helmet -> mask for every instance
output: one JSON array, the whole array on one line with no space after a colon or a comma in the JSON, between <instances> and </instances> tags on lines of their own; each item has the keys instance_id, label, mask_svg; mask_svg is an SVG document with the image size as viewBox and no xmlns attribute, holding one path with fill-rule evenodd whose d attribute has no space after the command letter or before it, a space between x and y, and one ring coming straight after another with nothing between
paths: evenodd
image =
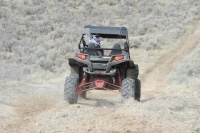
<instances>
[{"instance_id":1,"label":"helmet","mask_svg":"<svg viewBox=\"0 0 200 133\"><path fill-rule=\"evenodd\" d=\"M100 46L100 36L99 35L95 35L91 34L90 37L89 43L94 43L96 45Z\"/></svg>"}]
</instances>

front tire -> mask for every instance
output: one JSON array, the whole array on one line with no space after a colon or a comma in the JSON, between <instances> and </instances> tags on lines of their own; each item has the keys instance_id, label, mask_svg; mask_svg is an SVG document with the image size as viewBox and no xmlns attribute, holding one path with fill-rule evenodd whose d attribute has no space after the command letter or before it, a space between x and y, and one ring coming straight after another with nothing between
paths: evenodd
<instances>
[{"instance_id":1,"label":"front tire","mask_svg":"<svg viewBox=\"0 0 200 133\"><path fill-rule=\"evenodd\" d=\"M67 102L68 101L69 104L73 104L78 102L78 94L76 94L76 90L78 83L78 78L74 77L76 76L71 75L67 77L66 78L64 86L64 98Z\"/></svg>"}]
</instances>

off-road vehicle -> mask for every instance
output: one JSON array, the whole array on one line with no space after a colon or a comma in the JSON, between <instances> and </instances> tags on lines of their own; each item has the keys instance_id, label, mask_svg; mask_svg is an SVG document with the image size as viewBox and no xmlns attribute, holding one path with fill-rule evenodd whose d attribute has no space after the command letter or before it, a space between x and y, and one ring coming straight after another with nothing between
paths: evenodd
<instances>
[{"instance_id":1,"label":"off-road vehicle","mask_svg":"<svg viewBox=\"0 0 200 133\"><path fill-rule=\"evenodd\" d=\"M84 27L82 35L80 41L78 45L78 50L74 52L74 56L69 58L68 57L69 65L71 70L71 74L66 78L64 86L64 96L65 100L71 104L78 103L78 96L81 96L82 98L86 98L86 92L92 90L107 90L120 93L123 100L132 97L136 100L140 102L141 90L141 84L138 78L139 70L138 65L134 64L134 63L130 58L128 33L127 28L123 27L93 26L88 25ZM99 48L88 46L85 40L85 36L92 34L97 34L103 38L101 39L108 39L106 40L112 39L116 44L105 44L102 46L106 46L106 48ZM98 55L98 50L101 50L109 52L107 55ZM121 44L117 43L120 39ZM112 45L109 47L107 46Z\"/></svg>"}]
</instances>

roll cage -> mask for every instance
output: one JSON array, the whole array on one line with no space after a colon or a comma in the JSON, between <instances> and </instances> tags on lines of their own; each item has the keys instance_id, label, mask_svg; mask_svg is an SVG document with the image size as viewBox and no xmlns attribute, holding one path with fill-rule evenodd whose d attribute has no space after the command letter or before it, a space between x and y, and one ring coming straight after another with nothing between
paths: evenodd
<instances>
[{"instance_id":1,"label":"roll cage","mask_svg":"<svg viewBox=\"0 0 200 133\"><path fill-rule=\"evenodd\" d=\"M86 43L84 39L85 34L86 35L97 34L101 36L102 38L119 39L126 39L126 42L124 44L124 48L120 50L124 50L128 52L129 54L129 45L128 32L126 27L116 27L100 26L92 26L88 25L84 27L82 35L79 43L78 46L80 50L87 49L108 50L117 50L119 49L107 48L88 48Z\"/></svg>"}]
</instances>

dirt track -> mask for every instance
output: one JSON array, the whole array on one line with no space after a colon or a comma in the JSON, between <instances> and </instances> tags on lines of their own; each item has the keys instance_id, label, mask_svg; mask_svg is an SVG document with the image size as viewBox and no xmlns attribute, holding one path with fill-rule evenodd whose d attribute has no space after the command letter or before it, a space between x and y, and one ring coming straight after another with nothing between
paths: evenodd
<instances>
[{"instance_id":1,"label":"dirt track","mask_svg":"<svg viewBox=\"0 0 200 133\"><path fill-rule=\"evenodd\" d=\"M174 66L176 65L184 58L196 48L200 46L200 41L199 37L200 33L200 27L197 27L185 40L164 56L151 68L149 69L141 76L142 80L142 102L138 103L131 100L124 104L121 103L120 96L109 92L93 91L88 93L89 100L80 99L78 104L72 105L67 104L63 99L63 82L55 84L27 84L20 81L10 74L13 71L20 70L20 66L12 66L3 62L1 64L1 79L0 100L0 132L57 132L119 132L200 132L200 127L199 123L200 117L200 103L195 100L199 99L199 94L189 93L181 88L179 92L167 89L166 81ZM10 77L14 77L13 81L9 81Z\"/></svg>"},{"instance_id":2,"label":"dirt track","mask_svg":"<svg viewBox=\"0 0 200 133\"><path fill-rule=\"evenodd\" d=\"M147 70L146 71L144 75L142 75L143 87L143 94L145 95L145 99L151 98L155 97L155 93L156 94L160 95L166 87L166 82L170 73L171 73L174 67L194 50L200 46L200 41L199 37L200 33L200 28L192 30L189 36L180 42L176 46L176 47L171 50L166 54L157 62L156 62L154 66ZM199 23L196 27L198 27Z\"/></svg>"}]
</instances>

